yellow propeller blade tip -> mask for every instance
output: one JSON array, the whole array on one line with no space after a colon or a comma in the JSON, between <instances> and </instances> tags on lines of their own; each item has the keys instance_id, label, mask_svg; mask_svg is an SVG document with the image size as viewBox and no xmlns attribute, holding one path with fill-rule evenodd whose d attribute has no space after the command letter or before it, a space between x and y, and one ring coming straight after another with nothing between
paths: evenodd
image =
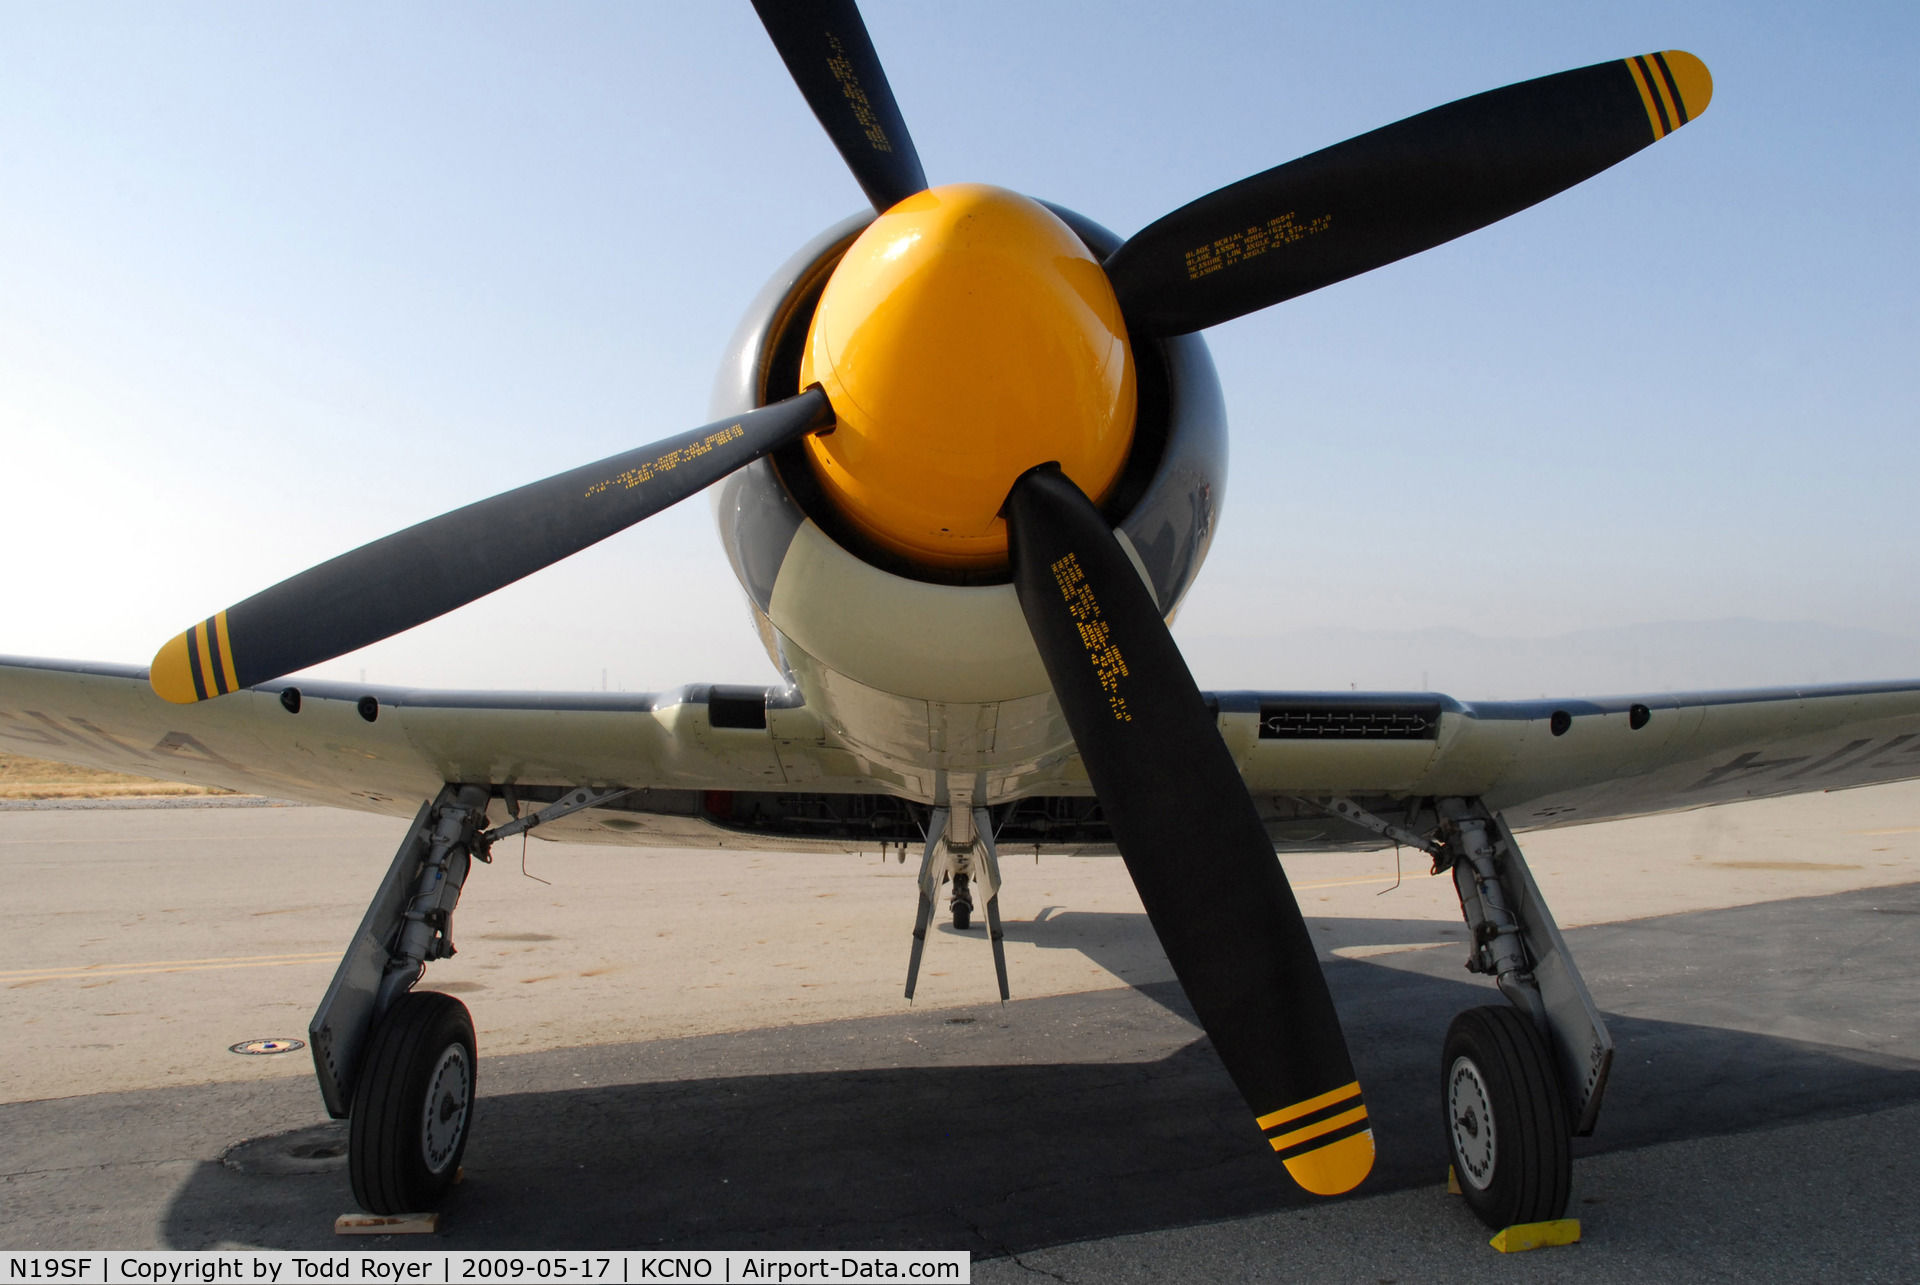
<instances>
[{"instance_id":1,"label":"yellow propeller blade tip","mask_svg":"<svg viewBox=\"0 0 1920 1285\"><path fill-rule=\"evenodd\" d=\"M203 698L197 694L193 679L193 664L189 657L188 632L179 634L167 642L155 655L150 667L149 682L155 693L165 700L177 704L192 704Z\"/></svg>"},{"instance_id":2,"label":"yellow propeller blade tip","mask_svg":"<svg viewBox=\"0 0 1920 1285\"><path fill-rule=\"evenodd\" d=\"M1370 1173L1375 1157L1373 1134L1369 1129L1283 1161L1298 1186L1316 1195L1329 1196L1342 1194L1358 1186Z\"/></svg>"},{"instance_id":3,"label":"yellow propeller blade tip","mask_svg":"<svg viewBox=\"0 0 1920 1285\"><path fill-rule=\"evenodd\" d=\"M1625 59L1625 65L1641 100L1654 141L1658 141L1698 116L1709 104L1712 94L1712 78L1703 62L1691 54L1675 49Z\"/></svg>"},{"instance_id":4,"label":"yellow propeller blade tip","mask_svg":"<svg viewBox=\"0 0 1920 1285\"><path fill-rule=\"evenodd\" d=\"M220 612L170 640L156 654L150 666L149 683L157 695L174 704L191 704L233 691L238 685L225 612Z\"/></svg>"},{"instance_id":5,"label":"yellow propeller blade tip","mask_svg":"<svg viewBox=\"0 0 1920 1285\"><path fill-rule=\"evenodd\" d=\"M1689 119L1699 116L1709 106L1713 91L1712 77L1707 67L1699 58L1685 51L1667 50L1662 55L1678 89Z\"/></svg>"}]
</instances>

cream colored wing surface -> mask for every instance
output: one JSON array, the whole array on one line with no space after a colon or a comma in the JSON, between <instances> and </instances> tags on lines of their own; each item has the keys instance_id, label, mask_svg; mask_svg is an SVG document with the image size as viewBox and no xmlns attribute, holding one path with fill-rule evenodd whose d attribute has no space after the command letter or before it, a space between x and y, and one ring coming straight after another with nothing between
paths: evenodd
<instances>
[{"instance_id":1,"label":"cream colored wing surface","mask_svg":"<svg viewBox=\"0 0 1920 1285\"><path fill-rule=\"evenodd\" d=\"M1619 698L1464 703L1433 695L1220 693L1221 725L1255 794L1283 796L1361 795L1395 800L1477 795L1519 828L1537 828L1688 809L1743 799L1836 789L1920 777L1920 681Z\"/></svg>"},{"instance_id":2,"label":"cream colored wing surface","mask_svg":"<svg viewBox=\"0 0 1920 1285\"><path fill-rule=\"evenodd\" d=\"M0 657L0 750L320 804L407 815L447 781L517 783L523 787L620 786L653 792L619 815L583 814L553 827L551 836L644 844L811 849L812 819L755 833L732 813L731 791L761 799L899 796L903 786L839 746L807 708L782 708L762 690L692 687L661 694L472 693L282 681L188 706L155 697L141 668ZM1584 700L1463 703L1432 694L1213 693L1221 729L1254 795L1278 817L1321 814L1283 801L1348 795L1394 811L1424 798L1480 796L1518 828L1539 828L1920 777L1920 682ZM1075 799L1089 792L1071 753L1036 771L1028 764L1000 798ZM890 820L864 814L825 848L843 849L851 832L898 844L914 827L904 811ZM1035 837L1045 846L1100 848L1100 833ZM1328 847L1324 824L1290 844L1276 820L1275 840L1285 846Z\"/></svg>"},{"instance_id":3,"label":"cream colored wing surface","mask_svg":"<svg viewBox=\"0 0 1920 1285\"><path fill-rule=\"evenodd\" d=\"M295 800L408 816L448 780L556 786L605 785L676 791L777 790L799 776L814 789L860 789L863 783L832 779L835 763L805 711L769 709L760 690L690 687L663 694L461 693L311 682L267 684L194 705L174 705L155 696L140 667L0 657L0 751Z\"/></svg>"}]
</instances>

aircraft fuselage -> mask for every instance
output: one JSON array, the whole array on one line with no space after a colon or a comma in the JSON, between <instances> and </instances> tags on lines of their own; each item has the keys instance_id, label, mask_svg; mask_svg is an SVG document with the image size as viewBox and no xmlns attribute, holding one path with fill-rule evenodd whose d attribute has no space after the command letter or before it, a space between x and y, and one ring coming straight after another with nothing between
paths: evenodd
<instances>
[{"instance_id":1,"label":"aircraft fuselage","mask_svg":"<svg viewBox=\"0 0 1920 1285\"><path fill-rule=\"evenodd\" d=\"M959 794L983 805L1019 795L1023 781L1072 759L1073 745L1005 569L943 568L903 557L866 536L831 499L803 450L796 447L741 469L710 492L719 533L769 657L795 689L795 698L828 733L862 762L864 775L919 801L944 804ZM1200 569L1218 521L1227 463L1224 403L1209 352L1197 334L1133 342L1137 412L1131 449L1103 508L1163 614L1171 618ZM731 343L710 403L714 419L735 415L797 392L809 326L833 269L874 216L863 212L819 234L783 265L751 304ZM1117 247L1120 238L1069 210L1048 206L1101 259Z\"/></svg>"}]
</instances>

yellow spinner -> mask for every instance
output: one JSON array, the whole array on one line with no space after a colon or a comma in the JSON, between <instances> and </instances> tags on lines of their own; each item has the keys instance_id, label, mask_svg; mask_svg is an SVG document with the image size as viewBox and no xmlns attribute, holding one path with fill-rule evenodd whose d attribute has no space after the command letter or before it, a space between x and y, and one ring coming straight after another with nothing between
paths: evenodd
<instances>
[{"instance_id":1,"label":"yellow spinner","mask_svg":"<svg viewBox=\"0 0 1920 1285\"><path fill-rule=\"evenodd\" d=\"M1127 460L1136 414L1135 373L1119 304L1100 264L1059 218L1030 198L986 184L953 184L916 193L886 211L853 243L829 280L810 328L800 374L801 388L820 383L839 421L833 433L806 439L806 448L828 496L859 530L882 547L923 565L984 570L1005 564L1008 538L1000 510L1014 481L1029 468L1051 461L1098 503L1113 489Z\"/></svg>"}]
</instances>

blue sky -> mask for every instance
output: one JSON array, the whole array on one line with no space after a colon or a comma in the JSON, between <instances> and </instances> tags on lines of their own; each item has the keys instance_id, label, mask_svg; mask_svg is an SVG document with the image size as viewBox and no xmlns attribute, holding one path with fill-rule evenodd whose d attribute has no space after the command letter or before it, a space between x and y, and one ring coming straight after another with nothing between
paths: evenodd
<instances>
[{"instance_id":1,"label":"blue sky","mask_svg":"<svg viewBox=\"0 0 1920 1285\"><path fill-rule=\"evenodd\" d=\"M1430 253L1208 332L1229 402L1234 464L1219 541L1177 627L1183 638L1277 636L1298 628L1454 628L1511 636L1734 615L1920 634L1920 386L1915 208L1920 186L1920 19L1909 5L1195 5L872 4L866 15L932 181L992 181L1072 206L1125 234L1214 187L1439 103L1531 76L1663 47L1698 53L1717 80L1712 109L1670 139L1549 203ZM699 424L722 347L752 292L799 242L862 203L743 1L733 4L7 6L0 13L0 448L9 549L0 652L141 661L184 624L348 547L475 498ZM700 500L458 613L325 668L334 676L437 685L578 687L770 678ZM1282 653L1264 686L1289 685Z\"/></svg>"}]
</instances>

